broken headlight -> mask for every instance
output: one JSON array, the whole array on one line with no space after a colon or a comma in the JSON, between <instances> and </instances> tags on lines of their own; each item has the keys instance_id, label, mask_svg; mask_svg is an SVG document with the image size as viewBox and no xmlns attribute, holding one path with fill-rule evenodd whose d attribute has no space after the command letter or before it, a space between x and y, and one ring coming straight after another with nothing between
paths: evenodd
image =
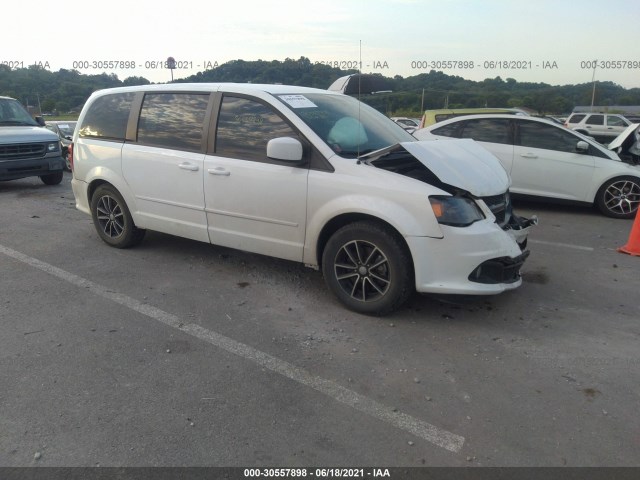
<instances>
[{"instance_id":1,"label":"broken headlight","mask_svg":"<svg viewBox=\"0 0 640 480\"><path fill-rule=\"evenodd\" d=\"M482 220L485 218L481 210L474 200L466 197L456 196L430 196L429 198L432 208L437 220L440 224L457 227L466 227L477 221Z\"/></svg>"}]
</instances>

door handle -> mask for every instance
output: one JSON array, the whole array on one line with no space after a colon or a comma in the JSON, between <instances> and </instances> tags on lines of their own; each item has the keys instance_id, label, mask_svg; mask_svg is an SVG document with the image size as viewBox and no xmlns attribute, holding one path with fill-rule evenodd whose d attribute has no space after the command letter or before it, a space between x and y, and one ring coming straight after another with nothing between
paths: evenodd
<instances>
[{"instance_id":1,"label":"door handle","mask_svg":"<svg viewBox=\"0 0 640 480\"><path fill-rule=\"evenodd\" d=\"M538 156L533 153L524 153L519 156L526 158L538 158Z\"/></svg>"},{"instance_id":2,"label":"door handle","mask_svg":"<svg viewBox=\"0 0 640 480\"><path fill-rule=\"evenodd\" d=\"M198 171L199 167L196 165L186 162L178 165L180 169L192 171Z\"/></svg>"},{"instance_id":3,"label":"door handle","mask_svg":"<svg viewBox=\"0 0 640 480\"><path fill-rule=\"evenodd\" d=\"M230 176L230 172L221 167L214 167L216 168L212 168L208 169L208 173L213 175L224 176Z\"/></svg>"}]
</instances>

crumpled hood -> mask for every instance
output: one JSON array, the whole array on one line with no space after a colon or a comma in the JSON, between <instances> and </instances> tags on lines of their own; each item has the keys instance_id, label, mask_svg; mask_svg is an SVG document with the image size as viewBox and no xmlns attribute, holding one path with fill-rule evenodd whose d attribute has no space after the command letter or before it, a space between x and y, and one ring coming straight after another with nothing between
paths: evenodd
<instances>
[{"instance_id":1,"label":"crumpled hood","mask_svg":"<svg viewBox=\"0 0 640 480\"><path fill-rule=\"evenodd\" d=\"M0 143L5 144L27 143L46 142L54 142L59 140L58 136L46 128L37 126L0 126Z\"/></svg>"},{"instance_id":2,"label":"crumpled hood","mask_svg":"<svg viewBox=\"0 0 640 480\"><path fill-rule=\"evenodd\" d=\"M478 198L505 193L510 184L510 179L507 173L495 156L471 139L452 139L446 142L436 141L403 142L398 144L429 169L441 182L467 191Z\"/></svg>"}]
</instances>

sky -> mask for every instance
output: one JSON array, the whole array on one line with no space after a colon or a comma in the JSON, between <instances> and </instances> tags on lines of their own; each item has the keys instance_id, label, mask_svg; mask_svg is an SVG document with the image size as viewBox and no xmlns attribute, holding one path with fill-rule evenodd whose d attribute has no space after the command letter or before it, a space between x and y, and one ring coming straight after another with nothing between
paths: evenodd
<instances>
[{"instance_id":1,"label":"sky","mask_svg":"<svg viewBox=\"0 0 640 480\"><path fill-rule=\"evenodd\" d=\"M520 82L542 82L554 85L589 83L593 80L614 82L626 88L640 88L640 1L634 0L310 0L229 1L183 0L175 2L140 0L97 2L74 0L11 2L3 7L8 10L0 30L0 62L17 68L37 64L52 70L75 69L84 74L114 73L122 80L130 76L141 76L158 83L185 77L232 60L278 60L307 58L345 68L361 68L361 72L406 77L435 70L477 81L487 78L513 78ZM178 67L172 72L162 65L168 57L174 57Z\"/></svg>"}]
</instances>

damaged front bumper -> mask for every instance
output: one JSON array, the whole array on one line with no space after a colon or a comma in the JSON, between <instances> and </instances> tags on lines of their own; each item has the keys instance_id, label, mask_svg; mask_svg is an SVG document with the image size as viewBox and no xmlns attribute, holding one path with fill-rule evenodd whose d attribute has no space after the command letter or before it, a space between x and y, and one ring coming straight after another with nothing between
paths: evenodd
<instances>
[{"instance_id":1,"label":"damaged front bumper","mask_svg":"<svg viewBox=\"0 0 640 480\"><path fill-rule=\"evenodd\" d=\"M523 252L527 245L527 239L531 228L538 224L538 218L534 215L529 218L520 217L512 214L509 221L503 228L516 242L520 247Z\"/></svg>"},{"instance_id":2,"label":"damaged front bumper","mask_svg":"<svg viewBox=\"0 0 640 480\"><path fill-rule=\"evenodd\" d=\"M531 225L520 228L516 225L519 230L501 228L494 220L488 218L463 228L441 225L443 236L439 238L421 237L405 237L413 257L417 292L424 293L470 295L492 295L518 288L521 284L520 268L529 254L515 239L514 234L522 235L521 240L525 243L527 230Z\"/></svg>"},{"instance_id":3,"label":"damaged front bumper","mask_svg":"<svg viewBox=\"0 0 640 480\"><path fill-rule=\"evenodd\" d=\"M468 277L470 281L485 284L506 284L518 282L521 278L520 274L520 270L530 252L527 250L520 255L514 258L508 257L503 257L491 259L484 262L475 269Z\"/></svg>"},{"instance_id":4,"label":"damaged front bumper","mask_svg":"<svg viewBox=\"0 0 640 480\"><path fill-rule=\"evenodd\" d=\"M525 218L513 214L507 201L503 212L499 212L494 208L495 219L488 217L484 220L463 228L441 225L443 235L442 239L408 237L407 242L413 255L416 277L416 291L424 293L479 295L487 295L496 294L519 287L522 282L520 270L530 253L526 248L528 235L532 227L538 223L537 217Z\"/></svg>"},{"instance_id":5,"label":"damaged front bumper","mask_svg":"<svg viewBox=\"0 0 640 480\"><path fill-rule=\"evenodd\" d=\"M538 217L534 215L529 218L514 215L509 204L506 214L503 218L500 226L517 244L522 252L522 254L516 257L500 257L487 260L476 267L467 278L471 281L483 284L507 284L521 281L520 270L531 251L526 250L528 237L530 231L532 227L538 225Z\"/></svg>"},{"instance_id":6,"label":"damaged front bumper","mask_svg":"<svg viewBox=\"0 0 640 480\"><path fill-rule=\"evenodd\" d=\"M535 215L528 219L514 214L511 202L510 194L508 191L503 194L481 198L491 212L495 217L496 223L513 238L520 247L523 252L526 247L528 234L531 228L538 224L538 219Z\"/></svg>"}]
</instances>

